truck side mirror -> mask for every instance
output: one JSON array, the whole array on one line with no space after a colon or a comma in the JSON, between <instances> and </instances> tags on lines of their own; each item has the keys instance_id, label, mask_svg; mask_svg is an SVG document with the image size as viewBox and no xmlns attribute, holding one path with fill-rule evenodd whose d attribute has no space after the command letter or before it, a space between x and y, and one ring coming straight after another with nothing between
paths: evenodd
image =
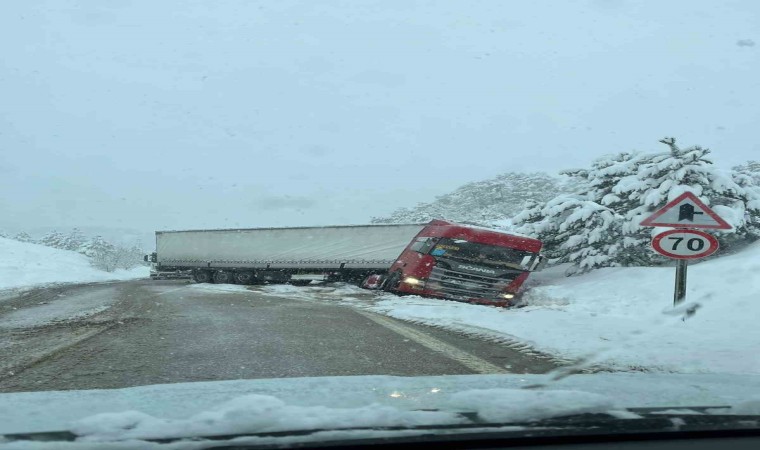
<instances>
[{"instance_id":1,"label":"truck side mirror","mask_svg":"<svg viewBox=\"0 0 760 450\"><path fill-rule=\"evenodd\" d=\"M548 260L545 256L541 255L537 255L530 269L531 272L536 271L542 270L547 265L548 261Z\"/></svg>"},{"instance_id":2,"label":"truck side mirror","mask_svg":"<svg viewBox=\"0 0 760 450\"><path fill-rule=\"evenodd\" d=\"M144 255L144 259L143 257L144 262L148 262L149 261L149 257L148 255Z\"/></svg>"}]
</instances>

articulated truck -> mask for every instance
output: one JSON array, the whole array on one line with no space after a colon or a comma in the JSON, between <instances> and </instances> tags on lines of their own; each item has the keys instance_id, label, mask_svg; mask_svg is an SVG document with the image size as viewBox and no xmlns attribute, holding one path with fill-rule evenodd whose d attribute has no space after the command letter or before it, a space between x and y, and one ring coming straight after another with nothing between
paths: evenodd
<instances>
[{"instance_id":1,"label":"articulated truck","mask_svg":"<svg viewBox=\"0 0 760 450\"><path fill-rule=\"evenodd\" d=\"M540 252L542 245L539 240L483 228L437 220L424 224L408 224L173 231L156 231L156 252L145 259L154 262L152 276L157 277L161 274L189 271L197 283L237 283L241 284L278 283L306 284L314 280L355 282L366 288L486 304L507 305L517 294L530 273L538 268L542 259Z\"/></svg>"}]
</instances>

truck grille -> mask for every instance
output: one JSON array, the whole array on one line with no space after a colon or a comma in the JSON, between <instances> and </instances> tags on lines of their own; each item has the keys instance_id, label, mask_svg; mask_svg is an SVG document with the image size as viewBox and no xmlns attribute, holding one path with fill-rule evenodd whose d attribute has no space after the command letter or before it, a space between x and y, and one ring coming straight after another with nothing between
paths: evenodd
<instances>
[{"instance_id":1,"label":"truck grille","mask_svg":"<svg viewBox=\"0 0 760 450\"><path fill-rule=\"evenodd\" d=\"M497 278L451 270L436 265L432 270L428 280L427 286L432 290L438 291L448 296L456 298L472 298L495 299L499 298L499 295L504 292L504 288L511 283L512 278Z\"/></svg>"}]
</instances>

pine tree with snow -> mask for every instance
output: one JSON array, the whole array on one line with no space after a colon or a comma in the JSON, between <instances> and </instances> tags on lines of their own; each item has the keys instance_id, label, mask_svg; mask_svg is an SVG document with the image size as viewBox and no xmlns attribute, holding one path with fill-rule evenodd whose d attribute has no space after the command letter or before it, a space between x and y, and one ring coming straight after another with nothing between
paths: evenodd
<instances>
[{"instance_id":1,"label":"pine tree with snow","mask_svg":"<svg viewBox=\"0 0 760 450\"><path fill-rule=\"evenodd\" d=\"M112 272L117 268L119 261L117 254L117 247L108 242L100 236L96 236L81 246L81 253L82 253L91 258L92 265L97 268L108 272Z\"/></svg>"},{"instance_id":2,"label":"pine tree with snow","mask_svg":"<svg viewBox=\"0 0 760 450\"><path fill-rule=\"evenodd\" d=\"M687 191L691 192L733 226L732 230L714 232L724 251L736 245L741 245L760 238L760 228L755 219L760 216L760 191L756 185L746 182L743 186L736 181L743 181L736 171L718 169L709 158L710 150L699 146L694 146L683 149L677 146L674 138L665 138L660 141L669 147L669 152L652 155L649 160L641 166L636 176L638 180L644 180L647 184L629 183L630 179L622 179L615 192L640 202L638 207L630 209L626 215L626 233L642 235L649 229L637 226L639 222L653 211Z\"/></svg>"},{"instance_id":3,"label":"pine tree with snow","mask_svg":"<svg viewBox=\"0 0 760 450\"><path fill-rule=\"evenodd\" d=\"M760 161L748 161L747 163L733 168L733 178L736 183L748 192L754 192L754 198L760 197L760 165ZM745 213L745 220L751 233L758 234L757 230L760 225L760 216L757 212L758 206L758 200L748 202L748 209Z\"/></svg>"},{"instance_id":4,"label":"pine tree with snow","mask_svg":"<svg viewBox=\"0 0 760 450\"><path fill-rule=\"evenodd\" d=\"M749 185L760 186L760 161L749 160L747 163L733 167L734 172L736 173L737 183L744 186ZM744 177L748 177L748 180L744 180Z\"/></svg>"},{"instance_id":5,"label":"pine tree with snow","mask_svg":"<svg viewBox=\"0 0 760 450\"><path fill-rule=\"evenodd\" d=\"M102 236L98 235L83 244L82 249L82 253L86 255L91 257L98 253L110 252L114 250L115 246L109 242L105 240Z\"/></svg>"},{"instance_id":6,"label":"pine tree with snow","mask_svg":"<svg viewBox=\"0 0 760 450\"><path fill-rule=\"evenodd\" d=\"M74 228L72 231L64 236L62 241L63 249L72 251L83 252L83 247L87 240L84 234L78 228Z\"/></svg>"},{"instance_id":7,"label":"pine tree with snow","mask_svg":"<svg viewBox=\"0 0 760 450\"><path fill-rule=\"evenodd\" d=\"M693 192L733 226L733 230L715 233L724 250L760 238L760 191L750 178L733 171L726 172L716 168L708 158L709 150L698 146L681 149L671 137L660 141L668 146L668 152L649 154L622 153L595 161L590 170L567 171L566 174L577 179L581 187L574 195L557 197L545 203L533 205L514 218L519 231L536 237L544 241L547 255L556 263L572 263L568 274L582 273L600 267L651 265L666 261L648 249L653 229L639 226L640 221L666 203L686 191Z\"/></svg>"},{"instance_id":8,"label":"pine tree with snow","mask_svg":"<svg viewBox=\"0 0 760 450\"><path fill-rule=\"evenodd\" d=\"M619 180L636 172L643 159L640 154L620 153L599 158L593 162L590 170L578 169L561 172L574 180L578 190L575 194L559 196L545 203L535 203L513 219L518 227L517 231L536 237L544 242L544 254L555 263L571 263L568 274L582 273L601 267L612 267L630 263L635 259L629 250L640 243L638 239L624 238L622 229L623 221L622 213L628 207L626 199L618 197L613 191Z\"/></svg>"},{"instance_id":9,"label":"pine tree with snow","mask_svg":"<svg viewBox=\"0 0 760 450\"><path fill-rule=\"evenodd\" d=\"M65 249L65 236L64 234L54 230L44 235L40 241L42 245L59 249Z\"/></svg>"},{"instance_id":10,"label":"pine tree with snow","mask_svg":"<svg viewBox=\"0 0 760 450\"><path fill-rule=\"evenodd\" d=\"M20 232L15 235L11 238L17 241L28 243L34 243L35 241L28 233L24 232Z\"/></svg>"},{"instance_id":11,"label":"pine tree with snow","mask_svg":"<svg viewBox=\"0 0 760 450\"><path fill-rule=\"evenodd\" d=\"M115 248L116 267L123 269L130 269L138 266L142 264L145 251L137 245L134 245L130 247L120 246Z\"/></svg>"}]
</instances>

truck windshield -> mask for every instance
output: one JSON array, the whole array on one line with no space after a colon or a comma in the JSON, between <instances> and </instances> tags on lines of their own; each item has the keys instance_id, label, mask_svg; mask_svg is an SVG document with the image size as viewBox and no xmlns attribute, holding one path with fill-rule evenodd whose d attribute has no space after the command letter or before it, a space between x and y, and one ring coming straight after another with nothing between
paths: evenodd
<instances>
[{"instance_id":1,"label":"truck windshield","mask_svg":"<svg viewBox=\"0 0 760 450\"><path fill-rule=\"evenodd\" d=\"M429 254L438 257L444 257L456 260L476 263L486 265L496 265L505 266L521 270L528 270L537 254L517 249L475 243L458 239L443 238L432 248Z\"/></svg>"}]
</instances>

